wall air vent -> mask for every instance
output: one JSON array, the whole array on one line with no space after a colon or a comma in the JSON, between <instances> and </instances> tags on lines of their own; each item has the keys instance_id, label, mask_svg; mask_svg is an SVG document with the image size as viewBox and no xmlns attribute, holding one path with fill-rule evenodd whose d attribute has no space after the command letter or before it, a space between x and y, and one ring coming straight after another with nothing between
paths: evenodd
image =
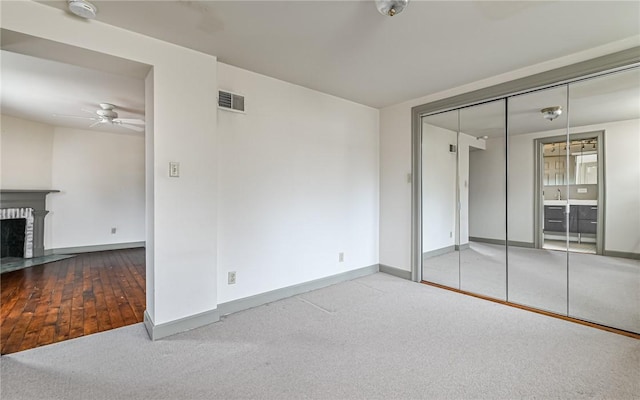
<instances>
[{"instance_id":1,"label":"wall air vent","mask_svg":"<svg viewBox=\"0 0 640 400\"><path fill-rule=\"evenodd\" d=\"M233 93L227 91L219 90L218 97L218 107L225 110L243 113L245 113L244 96Z\"/></svg>"}]
</instances>

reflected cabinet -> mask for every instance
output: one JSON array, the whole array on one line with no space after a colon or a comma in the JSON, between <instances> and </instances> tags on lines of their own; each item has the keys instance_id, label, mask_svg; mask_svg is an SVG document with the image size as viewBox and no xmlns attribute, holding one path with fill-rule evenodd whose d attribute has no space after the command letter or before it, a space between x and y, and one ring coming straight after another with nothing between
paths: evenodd
<instances>
[{"instance_id":1,"label":"reflected cabinet","mask_svg":"<svg viewBox=\"0 0 640 400\"><path fill-rule=\"evenodd\" d=\"M640 67L630 66L541 88L535 88L494 100L421 115L420 134L421 279L456 289L640 334L640 106Z\"/></svg>"}]
</instances>

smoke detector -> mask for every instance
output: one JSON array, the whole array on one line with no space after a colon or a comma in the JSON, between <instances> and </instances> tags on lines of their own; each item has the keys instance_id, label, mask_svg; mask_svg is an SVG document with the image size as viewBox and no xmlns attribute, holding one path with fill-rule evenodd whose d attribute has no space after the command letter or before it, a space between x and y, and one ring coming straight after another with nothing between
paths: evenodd
<instances>
[{"instance_id":1,"label":"smoke detector","mask_svg":"<svg viewBox=\"0 0 640 400\"><path fill-rule=\"evenodd\" d=\"M85 0L68 0L68 7L69 11L78 16L87 19L94 19L97 13L97 9L94 5L89 2Z\"/></svg>"}]
</instances>

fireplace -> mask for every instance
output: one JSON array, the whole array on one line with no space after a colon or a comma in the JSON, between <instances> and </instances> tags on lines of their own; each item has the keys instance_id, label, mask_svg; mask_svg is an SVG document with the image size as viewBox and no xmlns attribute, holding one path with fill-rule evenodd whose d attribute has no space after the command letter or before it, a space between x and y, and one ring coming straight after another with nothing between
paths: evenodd
<instances>
[{"instance_id":1,"label":"fireplace","mask_svg":"<svg viewBox=\"0 0 640 400\"><path fill-rule=\"evenodd\" d=\"M56 190L0 190L0 243L2 247L2 258L9 257L18 257L27 258L44 256L44 219L47 213L46 206L46 195L53 192L60 192Z\"/></svg>"},{"instance_id":2,"label":"fireplace","mask_svg":"<svg viewBox=\"0 0 640 400\"><path fill-rule=\"evenodd\" d=\"M0 236L0 258L15 257L24 258L25 254L26 219L22 218L20 219L8 219L0 221L0 227L1 231Z\"/></svg>"}]
</instances>

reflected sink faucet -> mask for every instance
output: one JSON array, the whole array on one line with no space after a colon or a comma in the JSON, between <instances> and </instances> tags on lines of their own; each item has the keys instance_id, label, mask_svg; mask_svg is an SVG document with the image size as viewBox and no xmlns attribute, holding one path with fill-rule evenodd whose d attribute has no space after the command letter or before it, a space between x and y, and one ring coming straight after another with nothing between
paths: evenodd
<instances>
[{"instance_id":1,"label":"reflected sink faucet","mask_svg":"<svg viewBox=\"0 0 640 400\"><path fill-rule=\"evenodd\" d=\"M556 200L561 200L561 192L559 188L557 189Z\"/></svg>"}]
</instances>

